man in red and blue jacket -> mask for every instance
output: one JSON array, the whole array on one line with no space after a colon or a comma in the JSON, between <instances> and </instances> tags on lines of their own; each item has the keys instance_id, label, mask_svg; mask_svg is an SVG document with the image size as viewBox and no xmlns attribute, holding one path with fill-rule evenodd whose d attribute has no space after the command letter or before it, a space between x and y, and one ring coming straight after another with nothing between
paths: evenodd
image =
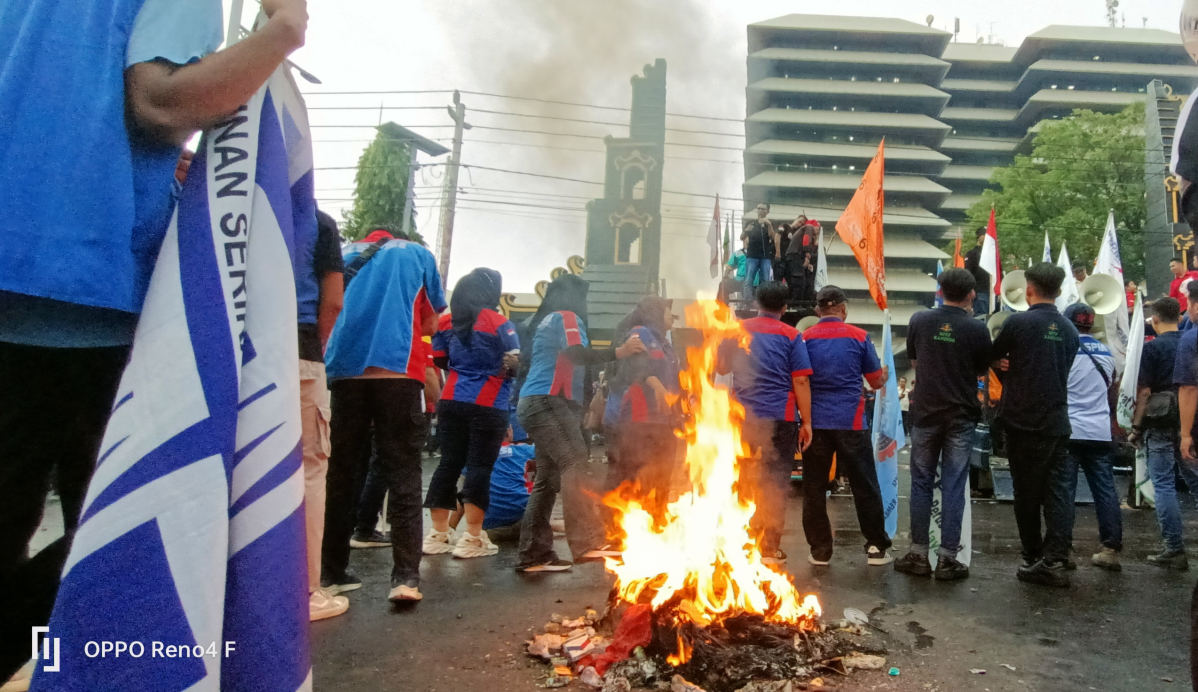
<instances>
[{"instance_id":1,"label":"man in red and blue jacket","mask_svg":"<svg viewBox=\"0 0 1198 692\"><path fill-rule=\"evenodd\" d=\"M802 334L814 371L811 379L813 439L804 457L804 495L803 518L804 532L811 548L810 563L817 565L828 565L833 551L833 536L826 510L826 483L835 453L838 472L849 478L859 523L866 540L867 564L877 566L888 564L894 559L887 552L892 542L884 527L884 513L867 423L862 384L863 378L875 390L885 385L887 373L865 331L847 323L847 297L840 287L826 286L816 295L816 314L822 319Z\"/></svg>"},{"instance_id":2,"label":"man in red and blue jacket","mask_svg":"<svg viewBox=\"0 0 1198 692\"><path fill-rule=\"evenodd\" d=\"M782 564L787 559L779 544L785 520L786 485L789 479L797 447L806 450L812 439L811 392L809 382L812 368L804 342L799 332L781 321L789 291L782 282L771 282L759 286L756 297L759 309L758 317L745 320L742 325L751 336L748 354L730 345L722 350L719 371L733 373L733 388L736 398L745 408L744 437L753 454L753 461L741 467L750 472L750 482L747 486L757 507L753 523L762 533L762 557L765 564Z\"/></svg>"}]
</instances>

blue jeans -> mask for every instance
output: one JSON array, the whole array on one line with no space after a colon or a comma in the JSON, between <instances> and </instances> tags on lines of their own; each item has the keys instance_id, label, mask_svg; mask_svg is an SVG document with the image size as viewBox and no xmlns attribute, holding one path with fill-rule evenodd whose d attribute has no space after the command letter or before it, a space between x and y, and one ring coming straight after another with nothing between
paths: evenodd
<instances>
[{"instance_id":1,"label":"blue jeans","mask_svg":"<svg viewBox=\"0 0 1198 692\"><path fill-rule=\"evenodd\" d=\"M1166 551L1180 551L1184 549L1181 513L1175 485L1175 469L1179 469L1192 495L1198 492L1198 470L1183 462L1179 463L1180 458L1177 447L1179 441L1177 431L1172 429L1149 429L1145 430L1144 442L1146 450L1148 472L1154 489L1154 504Z\"/></svg>"},{"instance_id":2,"label":"blue jeans","mask_svg":"<svg viewBox=\"0 0 1198 692\"><path fill-rule=\"evenodd\" d=\"M911 449L910 462L912 482L910 504L911 538L913 546L922 546L925 553L930 541L929 535L934 484L937 465L941 465L941 544L937 555L954 559L961 548L961 528L965 504L965 487L968 481L973 438L976 423L966 418L949 418L928 426L913 426L911 433Z\"/></svg>"},{"instance_id":3,"label":"blue jeans","mask_svg":"<svg viewBox=\"0 0 1198 692\"><path fill-rule=\"evenodd\" d=\"M1122 524L1119 498L1115 488L1112 467L1112 443L1108 442L1085 440L1071 440L1068 445L1068 452L1064 471L1069 481L1069 494L1076 494L1078 467L1084 472L1092 494L1098 521L1100 542L1102 546L1120 551L1122 547ZM1074 513L1069 513L1069 529L1068 536L1071 544Z\"/></svg>"},{"instance_id":4,"label":"blue jeans","mask_svg":"<svg viewBox=\"0 0 1198 692\"><path fill-rule=\"evenodd\" d=\"M755 296L754 287L760 283L765 283L772 280L772 258L746 258L746 271L744 281L744 292L742 299L750 302Z\"/></svg>"}]
</instances>

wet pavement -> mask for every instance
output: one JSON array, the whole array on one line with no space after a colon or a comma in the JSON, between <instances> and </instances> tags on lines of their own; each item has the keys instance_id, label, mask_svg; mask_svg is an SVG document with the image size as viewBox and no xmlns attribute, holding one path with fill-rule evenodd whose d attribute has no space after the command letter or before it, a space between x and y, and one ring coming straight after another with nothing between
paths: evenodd
<instances>
[{"instance_id":1,"label":"wet pavement","mask_svg":"<svg viewBox=\"0 0 1198 692\"><path fill-rule=\"evenodd\" d=\"M978 499L973 505L973 563L969 580L941 584L866 565L850 496L834 496L829 505L837 531L837 549L829 568L809 566L800 521L801 500L791 498L782 548L791 556L788 567L801 591L818 593L828 619L837 619L845 607L864 609L893 640L887 665L901 669L898 678L867 671L828 681L842 690L1188 690L1188 617L1190 597L1198 572L1167 572L1143 562L1146 555L1158 550L1159 536L1152 511L1124 509L1124 570L1114 574L1089 566L1088 557L1097 547L1097 527L1092 506L1078 505L1074 544L1080 566L1068 590L1022 584L1014 578L1019 545L1011 505ZM390 563L388 549L354 550L350 567L363 579L363 588L348 595L352 606L346 615L312 625L312 652L316 690L528 690L544 682L547 667L524 656L522 642L556 613L577 617L587 606L602 610L612 582L600 564L578 565L569 573L522 575L515 572L515 543L503 541L496 557L467 560L443 556L426 557L422 565L423 602L411 607L393 607L386 601ZM900 515L896 555L907 547L905 513ZM1188 512L1187 535L1198 536L1198 515ZM602 475L605 465L594 460L590 471ZM426 478L436 464L426 461ZM568 555L563 540L558 553Z\"/></svg>"}]
</instances>

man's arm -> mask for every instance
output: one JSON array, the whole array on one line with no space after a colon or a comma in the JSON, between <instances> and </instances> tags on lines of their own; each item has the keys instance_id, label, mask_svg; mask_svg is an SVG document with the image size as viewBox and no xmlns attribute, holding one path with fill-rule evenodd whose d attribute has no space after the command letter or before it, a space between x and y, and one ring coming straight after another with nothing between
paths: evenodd
<instances>
[{"instance_id":1,"label":"man's arm","mask_svg":"<svg viewBox=\"0 0 1198 692\"><path fill-rule=\"evenodd\" d=\"M792 376L792 386L800 413L801 423L799 434L799 445L801 451L805 451L811 443L813 433L811 419L811 397L809 377L804 375Z\"/></svg>"},{"instance_id":2,"label":"man's arm","mask_svg":"<svg viewBox=\"0 0 1198 692\"><path fill-rule=\"evenodd\" d=\"M180 146L194 133L212 126L233 113L253 95L291 52L303 45L307 22L306 0L263 0L262 6L269 18L265 26L237 44L188 65L178 66L163 61L141 62L128 67L124 72L127 109L136 127L155 139Z\"/></svg>"},{"instance_id":3,"label":"man's arm","mask_svg":"<svg viewBox=\"0 0 1198 692\"><path fill-rule=\"evenodd\" d=\"M1198 408L1198 386L1188 385L1179 387L1178 396L1181 424L1181 453L1184 460L1192 462L1198 460L1198 456L1195 452L1191 433L1195 418L1195 413Z\"/></svg>"},{"instance_id":4,"label":"man's arm","mask_svg":"<svg viewBox=\"0 0 1198 692\"><path fill-rule=\"evenodd\" d=\"M317 321L317 328L322 347L327 346L327 342L343 305L344 281L343 274L339 271L325 273L320 282Z\"/></svg>"}]
</instances>

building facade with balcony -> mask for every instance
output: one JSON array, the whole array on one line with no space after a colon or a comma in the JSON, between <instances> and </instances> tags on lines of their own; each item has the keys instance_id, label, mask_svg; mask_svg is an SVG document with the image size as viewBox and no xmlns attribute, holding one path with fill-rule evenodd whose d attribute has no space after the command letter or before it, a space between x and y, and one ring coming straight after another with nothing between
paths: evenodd
<instances>
[{"instance_id":1,"label":"building facade with balcony","mask_svg":"<svg viewBox=\"0 0 1198 692\"><path fill-rule=\"evenodd\" d=\"M883 137L886 142L885 217L888 297L899 344L909 315L931 304L936 286L933 276L937 260L949 259L941 249L952 238L964 235L963 251L973 243L974 229L963 228L966 210L980 197L996 167L1008 165L1044 120L1067 116L1077 107L1112 113L1146 97L1146 85L1155 78L1169 83L1177 93L1190 93L1198 74L1175 33L1149 29L1051 26L1031 35L1018 47L953 42L949 33L900 19L790 14L748 26L748 44L743 198L747 217L761 200L771 204L771 217L777 224L805 212L831 232ZM883 317L869 299L865 281L849 250L837 237L829 245L828 279L850 293L850 320L876 332Z\"/></svg>"}]
</instances>

